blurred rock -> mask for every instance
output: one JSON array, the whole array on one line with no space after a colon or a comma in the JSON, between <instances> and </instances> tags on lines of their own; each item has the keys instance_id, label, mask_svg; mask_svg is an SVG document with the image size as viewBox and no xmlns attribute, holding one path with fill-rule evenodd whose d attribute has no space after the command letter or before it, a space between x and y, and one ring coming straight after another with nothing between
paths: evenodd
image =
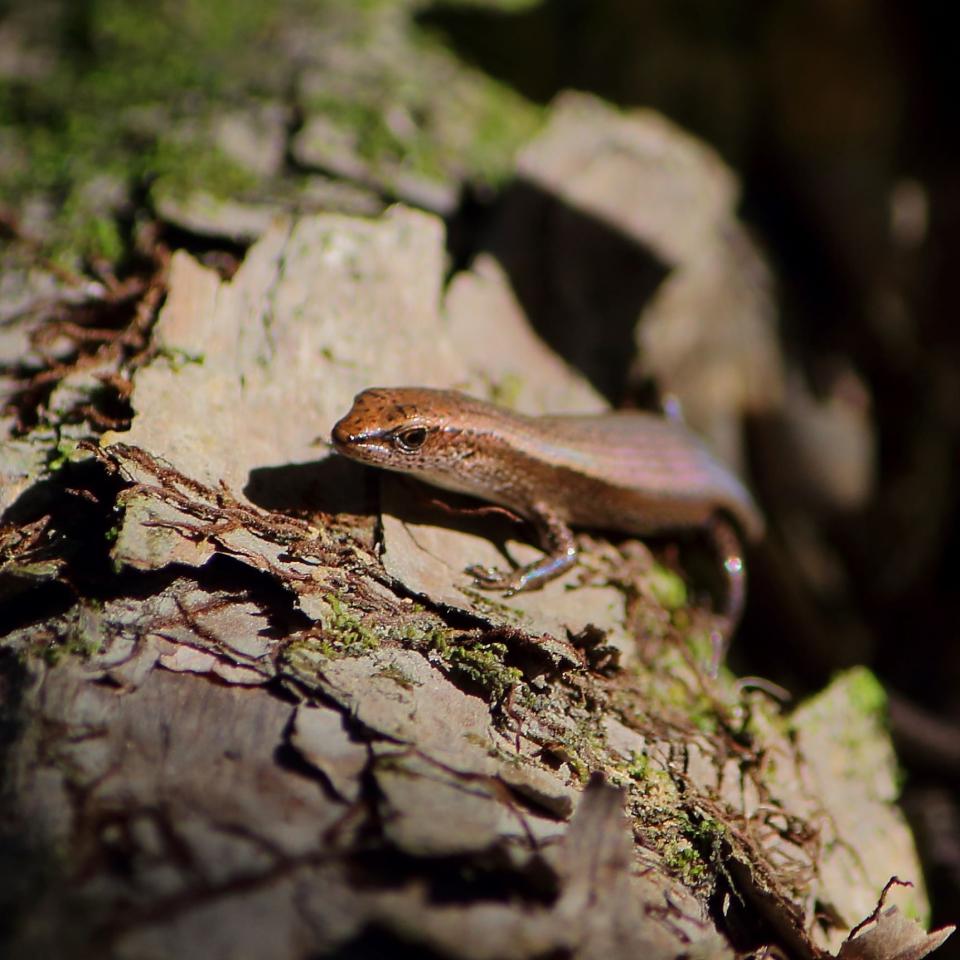
<instances>
[{"instance_id":1,"label":"blurred rock","mask_svg":"<svg viewBox=\"0 0 960 960\"><path fill-rule=\"evenodd\" d=\"M546 130L519 155L518 172L524 185L511 210L510 199L489 248L501 260L534 326L549 343L613 401L621 401L630 386L652 378L662 394L677 398L690 425L712 439L722 456L736 464L740 457L739 425L744 414L770 410L782 402L783 373L770 271L736 215L739 189L735 177L712 150L652 111L620 112L594 98L568 92L554 102Z\"/></svg>"},{"instance_id":2,"label":"blurred rock","mask_svg":"<svg viewBox=\"0 0 960 960\"><path fill-rule=\"evenodd\" d=\"M205 191L195 191L184 194L177 190L167 191L161 186L154 190L154 207L159 218L191 233L206 237L221 237L235 243L250 243L266 233L273 221L285 213L284 206L266 203L261 200L248 202L238 199L221 197Z\"/></svg>"},{"instance_id":3,"label":"blurred rock","mask_svg":"<svg viewBox=\"0 0 960 960\"><path fill-rule=\"evenodd\" d=\"M877 463L877 439L870 394L866 385L851 368L837 368L822 398L815 397L798 372L793 370L787 379L785 401L781 409L758 425L755 448L757 465L772 510L782 515L814 514L819 516L852 511L864 508L874 491Z\"/></svg>"},{"instance_id":4,"label":"blurred rock","mask_svg":"<svg viewBox=\"0 0 960 960\"><path fill-rule=\"evenodd\" d=\"M444 308L451 336L459 353L464 357L473 379L482 384L495 400L519 411L533 413L583 413L600 412L609 406L578 372L568 365L533 332L499 262L488 254L480 254L469 268L454 275L445 291Z\"/></svg>"},{"instance_id":5,"label":"blurred rock","mask_svg":"<svg viewBox=\"0 0 960 960\"><path fill-rule=\"evenodd\" d=\"M463 364L443 335L438 312L443 259L441 224L427 215L397 207L376 221L331 214L276 222L249 254L231 281L224 282L183 252L173 255L169 293L155 329L159 356L135 374L132 402L137 412L130 431L114 438L144 447L195 479L214 484L222 480L235 492L244 489L253 469L314 461L321 455L314 444L348 408L353 395L377 380L395 383L444 385L463 376ZM341 371L336 380L329 375L331 368Z\"/></svg>"},{"instance_id":6,"label":"blurred rock","mask_svg":"<svg viewBox=\"0 0 960 960\"><path fill-rule=\"evenodd\" d=\"M243 109L219 112L212 120L212 142L229 158L260 177L271 177L280 174L284 164L287 141L287 131L292 119L292 110L279 100L247 104Z\"/></svg>"}]
</instances>

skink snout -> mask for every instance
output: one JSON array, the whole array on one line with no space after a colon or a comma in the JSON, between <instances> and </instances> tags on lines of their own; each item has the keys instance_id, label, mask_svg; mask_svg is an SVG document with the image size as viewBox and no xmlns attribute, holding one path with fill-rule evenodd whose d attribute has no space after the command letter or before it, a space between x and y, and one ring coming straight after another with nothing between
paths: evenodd
<instances>
[{"instance_id":1,"label":"skink snout","mask_svg":"<svg viewBox=\"0 0 960 960\"><path fill-rule=\"evenodd\" d=\"M334 448L340 453L357 458L369 453L371 448L377 446L383 435L383 430L366 428L354 418L348 415L336 423L332 429L331 438Z\"/></svg>"},{"instance_id":2,"label":"skink snout","mask_svg":"<svg viewBox=\"0 0 960 960\"><path fill-rule=\"evenodd\" d=\"M347 422L347 418L343 418L334 425L331 436L332 442L336 448L342 448L350 445L356 442L358 436L350 431L350 426Z\"/></svg>"}]
</instances>

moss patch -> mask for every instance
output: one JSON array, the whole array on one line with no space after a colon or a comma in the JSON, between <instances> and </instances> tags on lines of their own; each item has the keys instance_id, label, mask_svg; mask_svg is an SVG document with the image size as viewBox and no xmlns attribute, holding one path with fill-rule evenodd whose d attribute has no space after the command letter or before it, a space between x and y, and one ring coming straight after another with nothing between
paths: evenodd
<instances>
[{"instance_id":1,"label":"moss patch","mask_svg":"<svg viewBox=\"0 0 960 960\"><path fill-rule=\"evenodd\" d=\"M158 5L129 4L126 0L64 1L45 5L43 18L20 13L14 43L39 54L45 66L0 88L0 193L14 209L42 209L34 224L49 253L72 268L81 260L122 260L140 207L154 192L252 198L277 189L216 146L213 125L220 116L268 102L294 107L291 93L305 70L332 81L317 96L295 106L325 115L348 131L360 155L376 165L387 161L398 171L435 179L498 181L511 170L513 151L539 125L540 111L504 85L460 62L442 43L413 24L413 4L402 0L288 0L283 4L265 4L251 0L180 0ZM334 48L345 68L333 72L326 61Z\"/></svg>"}]
</instances>

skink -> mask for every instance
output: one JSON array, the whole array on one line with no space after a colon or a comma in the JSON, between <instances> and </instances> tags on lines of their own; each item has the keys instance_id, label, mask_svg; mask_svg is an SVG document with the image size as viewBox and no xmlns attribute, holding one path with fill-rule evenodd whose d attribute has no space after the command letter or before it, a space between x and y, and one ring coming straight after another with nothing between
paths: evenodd
<instances>
[{"instance_id":1,"label":"skink","mask_svg":"<svg viewBox=\"0 0 960 960\"><path fill-rule=\"evenodd\" d=\"M643 412L614 412L596 415L525 416L453 391L406 387L368 389L357 395L349 412L334 426L332 438L336 451L360 462L411 475L440 488L465 493L502 506L535 523L545 558L506 574L490 568L469 568L479 586L511 593L534 588L573 566L577 551L571 527L585 527L642 535L703 526L711 534L727 576L726 614L733 628L739 618L746 585L739 540L728 520L748 539L760 539L764 530L763 518L748 492L732 472L718 462L695 435L676 422Z\"/></svg>"}]
</instances>

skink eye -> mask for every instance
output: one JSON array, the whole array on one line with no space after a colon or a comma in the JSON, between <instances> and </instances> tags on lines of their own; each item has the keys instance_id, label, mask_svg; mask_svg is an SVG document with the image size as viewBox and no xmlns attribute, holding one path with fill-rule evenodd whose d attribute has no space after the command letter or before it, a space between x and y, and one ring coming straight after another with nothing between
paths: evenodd
<instances>
[{"instance_id":1,"label":"skink eye","mask_svg":"<svg viewBox=\"0 0 960 960\"><path fill-rule=\"evenodd\" d=\"M395 439L398 447L404 452L411 453L416 451L423 446L427 436L427 430L422 427L415 427L403 431L395 435Z\"/></svg>"}]
</instances>

